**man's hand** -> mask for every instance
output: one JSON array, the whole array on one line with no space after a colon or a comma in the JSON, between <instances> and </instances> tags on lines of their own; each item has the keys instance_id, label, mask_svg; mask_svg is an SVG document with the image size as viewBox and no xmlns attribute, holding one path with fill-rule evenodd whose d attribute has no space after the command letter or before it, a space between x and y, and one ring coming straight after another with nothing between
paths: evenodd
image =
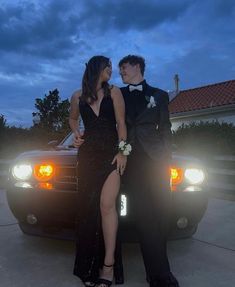
<instances>
[{"instance_id":1,"label":"man's hand","mask_svg":"<svg viewBox=\"0 0 235 287\"><path fill-rule=\"evenodd\" d=\"M83 132L79 133L78 132L74 132L74 138L73 145L77 148L79 148L83 143L84 141L83 137L82 139L84 133Z\"/></svg>"},{"instance_id":2,"label":"man's hand","mask_svg":"<svg viewBox=\"0 0 235 287\"><path fill-rule=\"evenodd\" d=\"M114 158L112 162L113 165L116 161L117 167L117 173L121 175L123 175L123 173L124 173L127 161L127 156L124 155L120 153L118 153Z\"/></svg>"}]
</instances>

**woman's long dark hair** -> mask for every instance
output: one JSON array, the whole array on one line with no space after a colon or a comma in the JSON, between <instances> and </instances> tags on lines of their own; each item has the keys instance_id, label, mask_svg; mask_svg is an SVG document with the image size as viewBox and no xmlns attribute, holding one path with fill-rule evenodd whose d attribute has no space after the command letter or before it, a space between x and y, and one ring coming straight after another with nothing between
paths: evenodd
<instances>
[{"instance_id":1,"label":"woman's long dark hair","mask_svg":"<svg viewBox=\"0 0 235 287\"><path fill-rule=\"evenodd\" d=\"M90 59L86 65L86 66L82 81L82 92L81 99L91 104L95 101L97 100L97 86L100 74L106 67L110 65L110 59L104 56L95 56ZM102 87L104 91L104 96L107 96L109 93L109 86L108 82L102 82Z\"/></svg>"}]
</instances>

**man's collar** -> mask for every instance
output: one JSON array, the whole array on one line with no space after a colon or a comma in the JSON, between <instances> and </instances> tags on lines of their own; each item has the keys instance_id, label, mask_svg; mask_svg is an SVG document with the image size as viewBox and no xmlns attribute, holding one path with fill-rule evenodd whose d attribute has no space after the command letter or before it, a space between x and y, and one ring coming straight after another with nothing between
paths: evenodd
<instances>
[{"instance_id":1,"label":"man's collar","mask_svg":"<svg viewBox=\"0 0 235 287\"><path fill-rule=\"evenodd\" d=\"M145 86L146 84L146 80L142 80L140 83L136 84L130 84L128 85L136 86L141 85Z\"/></svg>"},{"instance_id":2,"label":"man's collar","mask_svg":"<svg viewBox=\"0 0 235 287\"><path fill-rule=\"evenodd\" d=\"M141 81L140 83L136 84L129 84L127 87L130 92L134 90L145 91L147 85L146 80Z\"/></svg>"}]
</instances>

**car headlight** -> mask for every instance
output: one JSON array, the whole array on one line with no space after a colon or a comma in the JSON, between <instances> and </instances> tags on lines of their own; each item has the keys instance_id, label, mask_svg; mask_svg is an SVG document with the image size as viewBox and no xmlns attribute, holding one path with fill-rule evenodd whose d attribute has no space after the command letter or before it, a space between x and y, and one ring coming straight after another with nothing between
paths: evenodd
<instances>
[{"instance_id":1,"label":"car headlight","mask_svg":"<svg viewBox=\"0 0 235 287\"><path fill-rule=\"evenodd\" d=\"M186 179L192 184L200 184L204 181L205 177L205 176L204 172L200 169L193 168L190 168L186 169L184 174Z\"/></svg>"},{"instance_id":2,"label":"car headlight","mask_svg":"<svg viewBox=\"0 0 235 287\"><path fill-rule=\"evenodd\" d=\"M27 164L21 164L13 166L12 171L12 173L15 179L20 180L27 180L31 177L32 173L32 169L31 165Z\"/></svg>"}]
</instances>

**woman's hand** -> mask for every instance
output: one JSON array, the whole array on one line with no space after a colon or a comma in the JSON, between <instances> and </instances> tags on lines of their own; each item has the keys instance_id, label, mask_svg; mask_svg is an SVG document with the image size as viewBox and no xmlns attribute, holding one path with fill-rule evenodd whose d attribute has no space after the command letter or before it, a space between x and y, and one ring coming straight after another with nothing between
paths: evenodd
<instances>
[{"instance_id":1,"label":"woman's hand","mask_svg":"<svg viewBox=\"0 0 235 287\"><path fill-rule=\"evenodd\" d=\"M117 153L112 162L113 165L116 161L117 167L117 171L120 175L124 175L122 174L124 173L127 161L127 156L126 156L119 152L120 153Z\"/></svg>"},{"instance_id":2,"label":"woman's hand","mask_svg":"<svg viewBox=\"0 0 235 287\"><path fill-rule=\"evenodd\" d=\"M83 135L83 133L80 133L76 131L75 130L74 135L73 145L77 148L81 146L83 144L84 140L82 137Z\"/></svg>"}]
</instances>

